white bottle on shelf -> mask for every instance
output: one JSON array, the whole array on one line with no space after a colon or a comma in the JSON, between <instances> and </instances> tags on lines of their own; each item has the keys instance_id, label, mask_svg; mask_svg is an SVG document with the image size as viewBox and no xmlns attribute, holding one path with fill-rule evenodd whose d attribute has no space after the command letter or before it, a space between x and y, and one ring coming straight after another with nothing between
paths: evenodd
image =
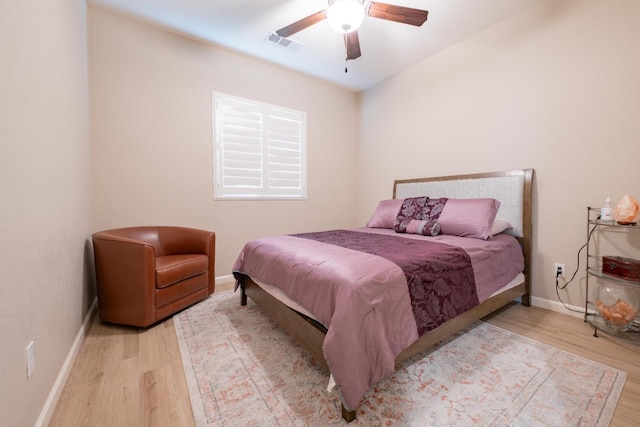
<instances>
[{"instance_id":1,"label":"white bottle on shelf","mask_svg":"<svg viewBox=\"0 0 640 427\"><path fill-rule=\"evenodd\" d=\"M601 208L600 216L600 220L604 222L612 222L613 220L613 207L609 195L607 195L605 201L605 202Z\"/></svg>"}]
</instances>

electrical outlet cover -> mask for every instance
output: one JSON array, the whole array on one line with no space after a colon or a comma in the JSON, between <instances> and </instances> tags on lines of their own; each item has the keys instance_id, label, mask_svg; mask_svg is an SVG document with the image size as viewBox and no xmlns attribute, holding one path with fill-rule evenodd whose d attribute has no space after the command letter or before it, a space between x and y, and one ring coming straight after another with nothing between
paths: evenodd
<instances>
[{"instance_id":1,"label":"electrical outlet cover","mask_svg":"<svg viewBox=\"0 0 640 427\"><path fill-rule=\"evenodd\" d=\"M556 277L564 278L565 276L565 264L559 263L555 263L554 266L554 275L558 276Z\"/></svg>"},{"instance_id":2,"label":"electrical outlet cover","mask_svg":"<svg viewBox=\"0 0 640 427\"><path fill-rule=\"evenodd\" d=\"M27 366L27 378L30 378L35 368L35 362L34 345L34 341L31 341L26 348Z\"/></svg>"}]
</instances>

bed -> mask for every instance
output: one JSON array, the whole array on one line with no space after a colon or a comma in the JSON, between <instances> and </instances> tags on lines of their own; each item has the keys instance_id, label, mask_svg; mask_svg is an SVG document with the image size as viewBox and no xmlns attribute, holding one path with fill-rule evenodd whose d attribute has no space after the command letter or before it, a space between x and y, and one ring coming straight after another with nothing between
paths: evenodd
<instances>
[{"instance_id":1,"label":"bed","mask_svg":"<svg viewBox=\"0 0 640 427\"><path fill-rule=\"evenodd\" d=\"M348 422L355 419L358 405L365 392L382 378L391 374L399 364L477 320L518 299L525 305L530 305L531 211L533 169L401 180L394 181L392 199L381 201L365 227L349 230L335 230L260 238L247 243L239 255L233 269L243 306L249 297L286 332L305 348L316 361L330 373L330 387L336 387L342 401L342 417Z\"/></svg>"}]
</instances>

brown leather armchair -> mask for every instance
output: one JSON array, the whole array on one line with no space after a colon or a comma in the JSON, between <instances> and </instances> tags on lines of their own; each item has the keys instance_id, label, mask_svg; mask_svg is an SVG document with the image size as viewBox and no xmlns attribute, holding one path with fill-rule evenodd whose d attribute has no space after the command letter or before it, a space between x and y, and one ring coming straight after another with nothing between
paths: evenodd
<instances>
[{"instance_id":1,"label":"brown leather armchair","mask_svg":"<svg viewBox=\"0 0 640 427\"><path fill-rule=\"evenodd\" d=\"M99 313L102 320L108 322L143 327L148 326L174 313L207 297L214 292L215 286L214 266L215 262L215 233L199 229L170 226L141 226L100 231L92 235L94 250Z\"/></svg>"}]
</instances>

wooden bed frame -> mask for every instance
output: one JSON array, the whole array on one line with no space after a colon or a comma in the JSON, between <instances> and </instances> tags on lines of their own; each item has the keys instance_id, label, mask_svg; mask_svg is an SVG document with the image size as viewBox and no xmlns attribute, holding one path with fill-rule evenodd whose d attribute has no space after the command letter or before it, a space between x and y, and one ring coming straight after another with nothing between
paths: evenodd
<instances>
[{"instance_id":1,"label":"wooden bed frame","mask_svg":"<svg viewBox=\"0 0 640 427\"><path fill-rule=\"evenodd\" d=\"M395 360L396 367L403 362L447 337L465 328L475 321L520 298L523 305L530 306L531 238L532 234L531 211L533 169L519 170L403 180L394 181L393 198L404 198L419 195L428 195L432 197L459 197L464 194L465 198L492 197L502 201L494 188L501 186L504 180L507 188L513 188L516 182L516 191L521 193L516 197L517 201L510 219L517 232L515 237L521 242L524 258L524 281L517 285L501 293L491 297L472 309L446 322L434 330L427 333L398 355ZM240 280L241 290L241 304L246 305L249 296L263 311L304 348L325 370L330 371L322 350L324 338L327 330L323 325L292 309L264 290L248 276L242 276ZM342 416L348 423L356 418L356 410L348 411L342 406ZM501 218L502 205L497 217ZM474 189L468 191L467 184ZM513 215L520 216L522 217L513 219ZM501 178L514 178L505 180ZM452 188L447 187L452 183ZM464 188L463 194L459 193Z\"/></svg>"}]
</instances>

